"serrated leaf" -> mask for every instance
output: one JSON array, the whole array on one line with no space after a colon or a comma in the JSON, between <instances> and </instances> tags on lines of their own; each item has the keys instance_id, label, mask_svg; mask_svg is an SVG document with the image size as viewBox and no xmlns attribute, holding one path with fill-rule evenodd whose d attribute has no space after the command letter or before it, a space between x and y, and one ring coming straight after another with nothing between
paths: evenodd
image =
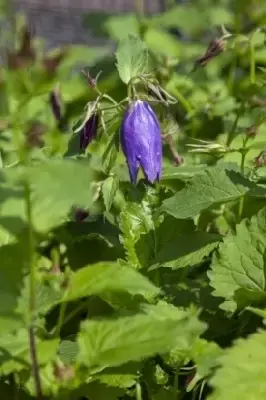
<instances>
[{"instance_id":1,"label":"serrated leaf","mask_svg":"<svg viewBox=\"0 0 266 400\"><path fill-rule=\"evenodd\" d=\"M112 292L125 292L134 295L141 295L150 299L157 295L159 291L149 280L134 269L128 266L120 265L116 263L100 263L80 269L72 275L69 286L68 292L66 298L68 300L74 300L79 298L102 293L104 294Z\"/></svg>"},{"instance_id":2,"label":"serrated leaf","mask_svg":"<svg viewBox=\"0 0 266 400\"><path fill-rule=\"evenodd\" d=\"M194 233L182 235L174 240L167 243L163 246L157 254L152 267L149 269L154 269L160 267L165 267L175 269L182 268L199 264L207 256L217 247L222 237L220 235L207 233L208 232L194 232Z\"/></svg>"},{"instance_id":3,"label":"serrated leaf","mask_svg":"<svg viewBox=\"0 0 266 400\"><path fill-rule=\"evenodd\" d=\"M266 370L265 366L266 348L266 331L262 330L259 332L251 335L246 339L238 339L232 347L224 351L219 360L221 366L210 381L210 383L214 390L212 394L208 396L208 400L254 400L266 398Z\"/></svg>"},{"instance_id":4,"label":"serrated leaf","mask_svg":"<svg viewBox=\"0 0 266 400\"><path fill-rule=\"evenodd\" d=\"M197 175L189 181L186 187L168 199L163 202L161 210L177 218L184 219L194 217L204 210L216 204L229 202L238 199L248 192L254 185L247 179L237 172L226 170L216 167L212 167Z\"/></svg>"},{"instance_id":5,"label":"serrated leaf","mask_svg":"<svg viewBox=\"0 0 266 400\"><path fill-rule=\"evenodd\" d=\"M196 365L197 373L199 379L205 378L210 375L210 374L216 366L218 366L219 362L218 360L223 351L215 342L209 342L202 338L198 338L193 345L191 356Z\"/></svg>"},{"instance_id":6,"label":"serrated leaf","mask_svg":"<svg viewBox=\"0 0 266 400\"><path fill-rule=\"evenodd\" d=\"M29 337L27 329L21 329L15 333L3 334L0 335L0 375L7 375L13 372L20 371L24 369L31 370L31 364L29 346ZM58 339L45 340L41 340L36 337L36 344L38 361L39 365L43 365L47 363L55 357L57 352L58 344Z\"/></svg>"},{"instance_id":7,"label":"serrated leaf","mask_svg":"<svg viewBox=\"0 0 266 400\"><path fill-rule=\"evenodd\" d=\"M129 265L140 270L147 260L154 247L154 237L148 234L154 229L154 225L150 205L146 198L139 202L128 202L123 208L119 217L119 226L122 232L120 236L120 240L124 247L127 254L127 261ZM136 245L142 235L145 241L140 241L137 250Z\"/></svg>"},{"instance_id":8,"label":"serrated leaf","mask_svg":"<svg viewBox=\"0 0 266 400\"><path fill-rule=\"evenodd\" d=\"M215 290L214 295L226 299L234 308L238 304L242 306L252 303L254 301L266 298L265 265L266 235L266 207L249 220L245 220L236 226L236 234L228 234L220 245L217 254L213 258L211 269L208 275L210 279L211 285Z\"/></svg>"},{"instance_id":9,"label":"serrated leaf","mask_svg":"<svg viewBox=\"0 0 266 400\"><path fill-rule=\"evenodd\" d=\"M127 85L131 79L139 75L141 75L147 72L148 62L148 51L145 43L140 40L137 36L130 34L128 37L120 42L118 49L116 53L117 65L118 70L121 80Z\"/></svg>"},{"instance_id":10,"label":"serrated leaf","mask_svg":"<svg viewBox=\"0 0 266 400\"><path fill-rule=\"evenodd\" d=\"M68 364L70 365L75 363L73 362L75 362L78 350L78 346L76 342L74 341L67 340L63 340L60 344L59 349L59 354L60 358L64 364Z\"/></svg>"},{"instance_id":11,"label":"serrated leaf","mask_svg":"<svg viewBox=\"0 0 266 400\"><path fill-rule=\"evenodd\" d=\"M119 182L116 176L108 176L110 177L106 178L102 186L102 190L103 198L107 213L111 208L118 188Z\"/></svg>"},{"instance_id":12,"label":"serrated leaf","mask_svg":"<svg viewBox=\"0 0 266 400\"><path fill-rule=\"evenodd\" d=\"M14 224L18 235L24 229L27 221L25 213L24 188L21 183L27 178L31 188L32 216L34 227L37 232L44 233L63 222L73 206L89 207L92 203L93 190L91 186L92 180L92 173L89 163L78 160L64 160L51 160L42 162L24 169L12 169L7 175L8 189L11 195L2 201L0 205L1 213L0 224L9 231L14 231ZM14 223L15 217L18 222Z\"/></svg>"},{"instance_id":13,"label":"serrated leaf","mask_svg":"<svg viewBox=\"0 0 266 400\"><path fill-rule=\"evenodd\" d=\"M163 306L146 306L143 314L136 314L131 316L121 317L111 320L92 320L84 322L81 326L81 331L78 338L79 349L78 362L87 366L92 373L102 370L107 367L124 364L130 361L139 360L158 353L165 353L177 344L181 342L189 334L200 334L204 328L204 325L198 321L195 312L181 310L165 303Z\"/></svg>"}]
</instances>

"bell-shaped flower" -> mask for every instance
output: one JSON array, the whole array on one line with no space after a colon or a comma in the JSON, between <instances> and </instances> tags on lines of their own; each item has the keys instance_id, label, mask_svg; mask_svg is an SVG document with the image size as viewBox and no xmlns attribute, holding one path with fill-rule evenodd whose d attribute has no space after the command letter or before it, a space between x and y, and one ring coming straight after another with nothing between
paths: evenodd
<instances>
[{"instance_id":1,"label":"bell-shaped flower","mask_svg":"<svg viewBox=\"0 0 266 400\"><path fill-rule=\"evenodd\" d=\"M89 119L86 122L83 128L82 129L80 136L80 148L81 150L85 150L89 144L95 137L97 133L98 125L99 121L99 117L97 113L93 113Z\"/></svg>"},{"instance_id":2,"label":"bell-shaped flower","mask_svg":"<svg viewBox=\"0 0 266 400\"><path fill-rule=\"evenodd\" d=\"M121 127L121 145L127 161L131 182L136 184L139 168L141 167L147 180L151 183L160 179L162 168L162 142L160 126L159 122L154 112L147 102L138 100L129 106L125 113Z\"/></svg>"}]
</instances>

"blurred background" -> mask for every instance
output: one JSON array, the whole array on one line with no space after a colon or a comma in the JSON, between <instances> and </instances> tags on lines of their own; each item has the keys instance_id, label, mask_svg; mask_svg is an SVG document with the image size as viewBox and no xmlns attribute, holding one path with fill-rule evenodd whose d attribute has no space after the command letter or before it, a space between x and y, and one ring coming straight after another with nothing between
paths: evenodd
<instances>
[{"instance_id":1,"label":"blurred background","mask_svg":"<svg viewBox=\"0 0 266 400\"><path fill-rule=\"evenodd\" d=\"M34 23L37 35L46 39L49 47L65 44L75 43L93 43L98 44L104 41L94 36L90 28L89 24L86 24L86 14L98 12L113 14L116 13L127 13L134 12L137 8L142 7L145 14L156 13L165 10L167 0L145 0L141 2L138 0L49 0L8 0L13 4L10 4L11 12L21 11L25 13L30 20Z\"/></svg>"}]
</instances>

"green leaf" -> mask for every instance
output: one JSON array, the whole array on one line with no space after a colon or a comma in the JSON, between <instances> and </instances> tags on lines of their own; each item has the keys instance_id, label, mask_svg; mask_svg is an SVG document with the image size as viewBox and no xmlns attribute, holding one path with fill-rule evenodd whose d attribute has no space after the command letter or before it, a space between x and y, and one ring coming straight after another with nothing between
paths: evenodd
<instances>
[{"instance_id":1,"label":"green leaf","mask_svg":"<svg viewBox=\"0 0 266 400\"><path fill-rule=\"evenodd\" d=\"M26 220L25 210L24 191L22 184L25 178L29 181L31 189L32 215L34 227L38 233L46 233L52 228L62 223L70 211L72 207L79 206L84 208L89 207L92 203L93 190L91 184L93 179L89 163L76 160L71 160L60 159L45 161L24 169L12 169L7 176L7 180L8 184L7 189L10 193L0 204L1 213L0 224L7 230L18 234L25 228Z\"/></svg>"},{"instance_id":2,"label":"green leaf","mask_svg":"<svg viewBox=\"0 0 266 400\"><path fill-rule=\"evenodd\" d=\"M177 168L176 166L169 166L164 168L161 181L163 184L165 180L174 180L176 179L181 180L185 182L189 180L195 176L197 174L201 173L205 170L207 169L207 165L203 164L199 165L194 165L182 166Z\"/></svg>"},{"instance_id":3,"label":"green leaf","mask_svg":"<svg viewBox=\"0 0 266 400\"><path fill-rule=\"evenodd\" d=\"M76 342L74 341L67 340L63 340L60 344L59 349L59 354L60 358L64 364L68 364L69 365L74 364L74 362L75 362L78 350L78 346Z\"/></svg>"},{"instance_id":4,"label":"green leaf","mask_svg":"<svg viewBox=\"0 0 266 400\"><path fill-rule=\"evenodd\" d=\"M183 268L189 266L193 266L198 264L202 262L206 256L207 256L218 246L221 236L216 234L212 234L205 232L194 232L194 233L182 235L178 238L167 243L163 246L157 254L153 266L149 269L154 269L160 267L166 267L174 269Z\"/></svg>"},{"instance_id":5,"label":"green leaf","mask_svg":"<svg viewBox=\"0 0 266 400\"><path fill-rule=\"evenodd\" d=\"M266 235L266 207L249 220L245 220L236 226L236 233L228 234L224 239L223 243L220 244L217 255L214 255L209 275L211 285L215 290L213 294L223 298L230 302L233 310L237 304L240 306L248 305L254 301L266 298L265 265Z\"/></svg>"},{"instance_id":6,"label":"green leaf","mask_svg":"<svg viewBox=\"0 0 266 400\"><path fill-rule=\"evenodd\" d=\"M131 316L121 317L111 320L92 320L82 323L81 327L81 331L78 337L79 350L78 361L81 365L86 365L92 374L107 367L124 364L130 361L139 360L160 353L165 353L173 347L184 340L188 334L200 334L204 328L204 325L198 321L195 312L191 310L187 311L181 310L165 303L157 306L146 306L143 314L139 313Z\"/></svg>"},{"instance_id":7,"label":"green leaf","mask_svg":"<svg viewBox=\"0 0 266 400\"><path fill-rule=\"evenodd\" d=\"M127 85L131 79L139 75L141 75L147 72L148 62L148 51L146 45L136 36L131 34L125 39L120 42L118 49L116 53L118 71L121 79Z\"/></svg>"},{"instance_id":8,"label":"green leaf","mask_svg":"<svg viewBox=\"0 0 266 400\"><path fill-rule=\"evenodd\" d=\"M266 370L265 366L266 348L266 331L262 330L244 339L238 339L232 347L224 351L224 352L219 359L221 366L216 372L212 379L211 377L210 383L214 390L212 394L208 398L208 400L241 400L262 399L266 398Z\"/></svg>"},{"instance_id":9,"label":"green leaf","mask_svg":"<svg viewBox=\"0 0 266 400\"><path fill-rule=\"evenodd\" d=\"M223 351L215 342L209 342L202 338L198 338L193 345L191 356L196 365L198 379L202 379L208 377L212 373L214 368L219 365L219 358Z\"/></svg>"},{"instance_id":10,"label":"green leaf","mask_svg":"<svg viewBox=\"0 0 266 400\"><path fill-rule=\"evenodd\" d=\"M248 192L254 185L240 174L234 171L225 170L217 167L212 167L197 175L189 181L186 187L168 199L163 202L161 210L177 218L183 219L197 216L202 211L210 207L220 203L224 203L238 199Z\"/></svg>"},{"instance_id":11,"label":"green leaf","mask_svg":"<svg viewBox=\"0 0 266 400\"><path fill-rule=\"evenodd\" d=\"M12 244L0 247L1 270L0 273L1 277L0 284L0 317L1 333L4 334L5 332L14 331L21 327L23 323L23 321L17 309L18 301L23 284L24 275L27 268L27 261L25 249L25 245L22 241L21 243Z\"/></svg>"},{"instance_id":12,"label":"green leaf","mask_svg":"<svg viewBox=\"0 0 266 400\"><path fill-rule=\"evenodd\" d=\"M142 268L153 251L154 247L154 237L148 233L153 232L154 226L149 202L146 198L139 202L128 202L123 208L119 218L119 226L122 232L120 236L120 240L124 247L127 255L127 261L129 265L135 268ZM137 243L141 238L142 235L145 240L140 242L137 249Z\"/></svg>"},{"instance_id":13,"label":"green leaf","mask_svg":"<svg viewBox=\"0 0 266 400\"><path fill-rule=\"evenodd\" d=\"M115 176L109 176L104 182L102 186L102 190L103 198L106 209L106 211L109 211L111 209L116 193L118 189L119 183L118 178Z\"/></svg>"},{"instance_id":14,"label":"green leaf","mask_svg":"<svg viewBox=\"0 0 266 400\"><path fill-rule=\"evenodd\" d=\"M125 292L134 295L141 295L147 298L151 299L159 293L159 290L146 278L133 268L115 263L100 263L80 269L71 276L69 287L66 298L68 300L74 300L79 298L103 293L104 294L111 292Z\"/></svg>"},{"instance_id":15,"label":"green leaf","mask_svg":"<svg viewBox=\"0 0 266 400\"><path fill-rule=\"evenodd\" d=\"M29 347L29 337L27 329L21 329L15 333L3 334L0 335L0 375L7 375L12 372L19 371L26 369L30 370L31 368L30 352ZM58 339L45 340L41 340L36 336L36 344L38 361L39 365L43 365L55 358L58 346Z\"/></svg>"}]
</instances>

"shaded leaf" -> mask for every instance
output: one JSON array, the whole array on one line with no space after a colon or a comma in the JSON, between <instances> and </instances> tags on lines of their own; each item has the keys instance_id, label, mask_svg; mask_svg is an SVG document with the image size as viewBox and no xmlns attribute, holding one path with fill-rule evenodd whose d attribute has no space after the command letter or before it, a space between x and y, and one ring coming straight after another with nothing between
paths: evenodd
<instances>
[{"instance_id":1,"label":"shaded leaf","mask_svg":"<svg viewBox=\"0 0 266 400\"><path fill-rule=\"evenodd\" d=\"M198 321L194 311L187 311L181 310L167 304L155 306L146 306L143 314L136 314L131 316L121 317L111 320L93 320L84 322L81 326L81 331L78 338L79 348L79 353L78 360L80 364L84 364L93 372L100 371L109 366L121 365L129 361L139 360L157 353L165 353L185 338L189 334L200 334L204 328L204 325Z\"/></svg>"},{"instance_id":2,"label":"shaded leaf","mask_svg":"<svg viewBox=\"0 0 266 400\"><path fill-rule=\"evenodd\" d=\"M154 269L160 267L166 267L174 269L183 268L187 266L191 266L199 264L207 256L218 246L219 242L222 238L220 235L207 233L208 232L194 232L194 233L182 235L176 239L166 243L160 250L157 254L153 266L149 269Z\"/></svg>"},{"instance_id":3,"label":"shaded leaf","mask_svg":"<svg viewBox=\"0 0 266 400\"><path fill-rule=\"evenodd\" d=\"M209 276L211 285L215 290L213 294L229 301L228 305L233 309L238 304L242 306L266 298L265 267L266 233L266 207L249 220L245 220L236 226L236 234L228 234L220 245L217 254L213 258L211 269Z\"/></svg>"}]
</instances>

